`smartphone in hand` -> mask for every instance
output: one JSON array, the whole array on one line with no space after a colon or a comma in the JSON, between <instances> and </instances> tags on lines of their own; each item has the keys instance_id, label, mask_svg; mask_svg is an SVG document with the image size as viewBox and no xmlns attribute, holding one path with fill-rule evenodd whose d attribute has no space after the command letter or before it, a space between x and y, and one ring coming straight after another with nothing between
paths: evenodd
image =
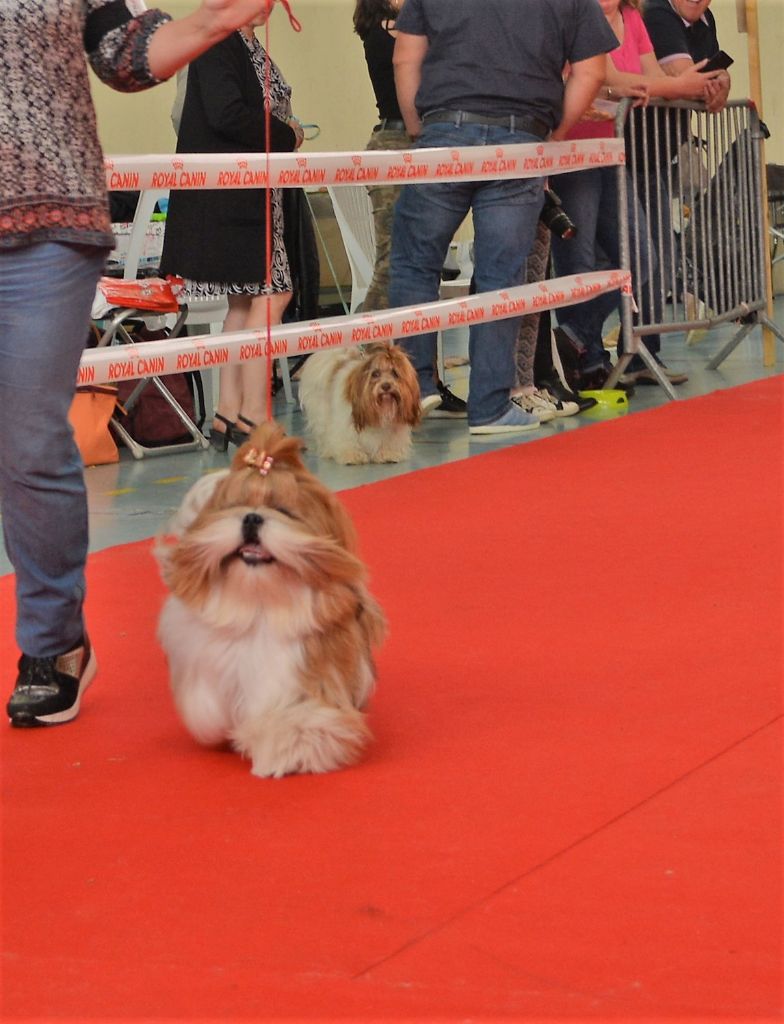
<instances>
[{"instance_id":1,"label":"smartphone in hand","mask_svg":"<svg viewBox=\"0 0 784 1024\"><path fill-rule=\"evenodd\" d=\"M717 54L710 58L704 66L700 68L700 72L710 72L728 69L734 62L733 58L728 55L725 51L719 50Z\"/></svg>"}]
</instances>

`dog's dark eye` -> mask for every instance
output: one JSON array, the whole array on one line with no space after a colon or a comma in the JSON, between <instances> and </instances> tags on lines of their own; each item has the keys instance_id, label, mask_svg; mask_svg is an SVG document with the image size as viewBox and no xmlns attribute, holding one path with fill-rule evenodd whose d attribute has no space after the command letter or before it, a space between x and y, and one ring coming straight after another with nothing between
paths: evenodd
<instances>
[{"instance_id":1,"label":"dog's dark eye","mask_svg":"<svg viewBox=\"0 0 784 1024\"><path fill-rule=\"evenodd\" d=\"M296 515L290 510L284 507L276 507L276 511L285 516L292 519L298 519L298 516Z\"/></svg>"},{"instance_id":2,"label":"dog's dark eye","mask_svg":"<svg viewBox=\"0 0 784 1024\"><path fill-rule=\"evenodd\" d=\"M397 370L393 369L391 372L394 379L398 379L399 378L399 374Z\"/></svg>"},{"instance_id":3,"label":"dog's dark eye","mask_svg":"<svg viewBox=\"0 0 784 1024\"><path fill-rule=\"evenodd\" d=\"M374 369L371 373L371 378L375 379L381 376L381 371L378 369Z\"/></svg>"}]
</instances>

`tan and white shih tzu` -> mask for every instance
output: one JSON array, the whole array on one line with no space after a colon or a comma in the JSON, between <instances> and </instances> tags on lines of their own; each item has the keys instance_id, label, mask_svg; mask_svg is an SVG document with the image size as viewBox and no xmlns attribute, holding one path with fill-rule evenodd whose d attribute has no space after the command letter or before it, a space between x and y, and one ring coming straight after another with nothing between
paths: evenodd
<instances>
[{"instance_id":1,"label":"tan and white shih tzu","mask_svg":"<svg viewBox=\"0 0 784 1024\"><path fill-rule=\"evenodd\" d=\"M354 347L315 353L308 358L300 373L299 400L318 454L342 464L395 463L406 459L410 453L412 428L418 425L421 417L418 379L410 361L401 347L392 344L374 343L363 348Z\"/></svg>"},{"instance_id":2,"label":"tan and white shih tzu","mask_svg":"<svg viewBox=\"0 0 784 1024\"><path fill-rule=\"evenodd\" d=\"M175 704L188 730L202 745L228 744L251 761L253 775L278 778L290 773L327 772L353 763L370 738L364 710L376 680L372 649L383 641L385 616L366 588L366 569L357 555L354 527L341 503L303 466L300 440L286 436L277 424L265 423L240 447L229 469L201 478L189 491L156 550L169 595L161 613L158 634L167 657Z\"/></svg>"}]
</instances>

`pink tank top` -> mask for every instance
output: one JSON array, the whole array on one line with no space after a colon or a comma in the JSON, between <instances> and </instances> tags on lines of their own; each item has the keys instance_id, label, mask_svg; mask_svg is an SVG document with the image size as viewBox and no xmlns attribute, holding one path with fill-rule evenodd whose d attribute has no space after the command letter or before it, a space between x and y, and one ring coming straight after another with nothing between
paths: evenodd
<instances>
[{"instance_id":1,"label":"pink tank top","mask_svg":"<svg viewBox=\"0 0 784 1024\"><path fill-rule=\"evenodd\" d=\"M624 24L624 42L609 54L616 70L638 74L642 72L640 56L655 51L639 11L624 5L621 12ZM599 102L598 106L591 106L582 119L568 134L567 139L604 138L614 136L614 108L618 105Z\"/></svg>"}]
</instances>

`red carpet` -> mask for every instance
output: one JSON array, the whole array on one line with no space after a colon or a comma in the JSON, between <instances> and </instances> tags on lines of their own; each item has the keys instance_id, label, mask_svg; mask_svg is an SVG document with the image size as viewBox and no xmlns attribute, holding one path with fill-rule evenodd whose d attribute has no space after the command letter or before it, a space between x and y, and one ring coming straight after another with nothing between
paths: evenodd
<instances>
[{"instance_id":1,"label":"red carpet","mask_svg":"<svg viewBox=\"0 0 784 1024\"><path fill-rule=\"evenodd\" d=\"M756 1021L781 1019L781 756L782 380L777 378L347 492L374 586L391 622L371 718L377 741L362 765L332 776L259 781L236 756L196 748L178 723L169 700L164 663L153 634L162 591L147 543L112 549L90 558L90 623L102 668L77 723L48 731L4 731L3 1020L468 1020ZM11 580L0 580L5 672L10 664Z\"/></svg>"}]
</instances>

